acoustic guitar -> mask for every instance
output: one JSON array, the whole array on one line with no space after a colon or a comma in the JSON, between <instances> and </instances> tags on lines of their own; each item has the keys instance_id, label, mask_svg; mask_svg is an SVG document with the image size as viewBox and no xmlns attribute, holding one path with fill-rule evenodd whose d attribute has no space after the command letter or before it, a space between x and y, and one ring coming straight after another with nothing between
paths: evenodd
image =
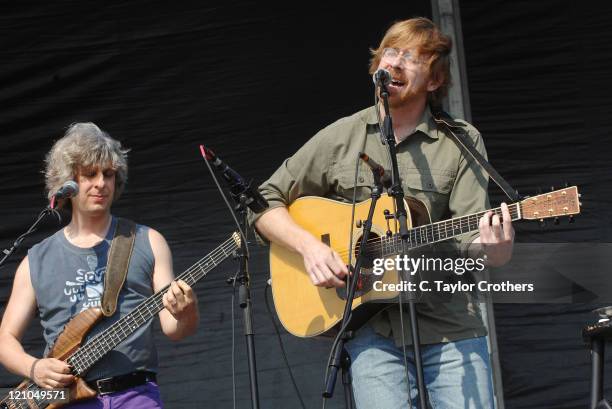
<instances>
[{"instance_id":1,"label":"acoustic guitar","mask_svg":"<svg viewBox=\"0 0 612 409\"><path fill-rule=\"evenodd\" d=\"M68 389L68 402L53 400L53 395L46 389L40 387L28 378L12 390L0 401L0 409L55 409L70 403L95 397L97 393L82 379L88 370L104 356L138 329L152 319L164 308L162 298L170 284L145 300L131 312L82 345L87 333L104 317L101 308L91 308L83 311L71 319L58 337L46 358L54 358L67 362L73 370L76 380ZM238 233L234 233L231 237L176 278L185 281L190 287L203 278L213 269L231 255L240 247L241 240Z\"/></svg>"},{"instance_id":2,"label":"acoustic guitar","mask_svg":"<svg viewBox=\"0 0 612 409\"><path fill-rule=\"evenodd\" d=\"M365 245L366 259L384 258L400 254L402 245L397 224L392 216L395 212L393 198L383 195L377 203L374 215L371 235L364 241L361 222L367 218L371 199L357 204L355 212L356 224L351 248L349 249L352 205L320 197L304 197L298 199L287 208L296 223L339 253L347 265L349 252L353 254L352 261L356 259L360 246ZM301 255L272 242L270 252L270 268L273 298L278 317L287 331L299 337L310 337L322 334L334 327L343 317L347 288L326 288L313 285L305 269ZM409 227L408 250L453 238L459 235L478 230L478 221L486 212L478 213L432 223L425 205L417 199L406 197L406 207L409 211ZM581 211L577 186L573 186L528 198L508 206L512 220L540 220L565 216L571 217ZM382 303L372 303L372 301L391 300L398 296L398 291L373 291L373 283L378 279L384 284L399 283L397 271L385 271L383 275L373 275L371 265L362 267L355 299L352 304L351 325L358 326L380 310ZM489 210L501 216L501 207Z\"/></svg>"}]
</instances>

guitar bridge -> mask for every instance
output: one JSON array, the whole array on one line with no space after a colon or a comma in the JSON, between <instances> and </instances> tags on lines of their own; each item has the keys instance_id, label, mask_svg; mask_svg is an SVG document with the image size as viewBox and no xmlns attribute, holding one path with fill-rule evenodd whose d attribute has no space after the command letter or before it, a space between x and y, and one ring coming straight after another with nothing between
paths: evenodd
<instances>
[{"instance_id":1,"label":"guitar bridge","mask_svg":"<svg viewBox=\"0 0 612 409\"><path fill-rule=\"evenodd\" d=\"M357 283L354 297L356 298L362 296L371 290L376 277L376 276L367 272L368 271L362 272L358 278L357 277L358 282ZM347 300L348 290L348 286L336 288L336 292L339 298L343 300ZM349 271L353 272L352 266Z\"/></svg>"}]
</instances>

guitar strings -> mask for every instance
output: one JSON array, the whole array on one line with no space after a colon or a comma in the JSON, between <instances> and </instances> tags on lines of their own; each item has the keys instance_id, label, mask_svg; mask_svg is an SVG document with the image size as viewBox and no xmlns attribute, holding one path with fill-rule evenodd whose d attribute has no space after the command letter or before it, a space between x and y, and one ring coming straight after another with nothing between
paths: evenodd
<instances>
[{"instance_id":1,"label":"guitar strings","mask_svg":"<svg viewBox=\"0 0 612 409\"><path fill-rule=\"evenodd\" d=\"M479 217L477 213L476 215L464 216L469 218L468 222L453 223L448 227L444 228L445 236L441 237L439 226L438 229L438 236L436 239L435 224L442 223L452 223L450 221L434 223L434 225L424 226L419 227L409 230L409 241L413 248L449 239L457 235L455 230L461 230L465 227L477 229ZM392 248L392 253L397 251L394 249L401 244L401 238L397 233L390 237L378 237L365 241L368 250L375 251L381 251L385 248ZM361 243L356 245L356 251L358 251ZM346 255L349 250L338 253ZM458 233L463 234L469 232L469 231ZM511 211L511 218L513 215L513 211ZM435 239L430 241L430 238ZM471 219L473 216L474 220Z\"/></svg>"},{"instance_id":2,"label":"guitar strings","mask_svg":"<svg viewBox=\"0 0 612 409\"><path fill-rule=\"evenodd\" d=\"M120 336L119 331L123 335L127 335L123 329L132 319L137 326L134 330L141 325L153 317L155 313L159 312L163 307L162 297L164 292L169 288L169 284L140 304L133 311L110 326L104 331L97 335L81 348L74 353L69 359L77 364L83 364L88 365L93 363L100 358L98 348L108 347L108 351L118 344L118 342L112 346L105 340L111 337ZM191 278L191 283L196 282L208 273L210 269L206 271L205 268L210 267L214 268L222 261L230 255L229 253L237 248L233 236L209 254L198 261L179 276L175 280ZM149 313L152 317L145 318L144 314ZM149 305L155 308L152 312ZM134 327L130 326L128 331ZM218 256L220 260L215 260ZM140 319L136 316L140 314ZM94 357L94 362L90 359ZM89 357L91 353L93 357ZM89 368L82 368L85 370Z\"/></svg>"},{"instance_id":3,"label":"guitar strings","mask_svg":"<svg viewBox=\"0 0 612 409\"><path fill-rule=\"evenodd\" d=\"M479 218L491 210L494 214L501 215L501 208L497 208L473 214L430 224L431 225L416 227L409 230L409 237L410 243L417 247L435 242L449 239L455 236L454 231L475 225L477 229ZM400 244L401 240L399 234L395 233L390 237L375 237L356 244L355 251L357 254L361 246L364 242L368 250L377 252L386 247L392 248ZM511 219L518 220L518 202L508 206ZM435 238L435 225L445 225L442 230L447 233L445 238L440 238L440 227L437 227L439 239ZM340 256L347 256L351 253L351 249L336 250ZM468 230L459 234L463 234L470 231ZM436 240L429 241L430 237ZM425 236L425 242L421 239Z\"/></svg>"}]
</instances>

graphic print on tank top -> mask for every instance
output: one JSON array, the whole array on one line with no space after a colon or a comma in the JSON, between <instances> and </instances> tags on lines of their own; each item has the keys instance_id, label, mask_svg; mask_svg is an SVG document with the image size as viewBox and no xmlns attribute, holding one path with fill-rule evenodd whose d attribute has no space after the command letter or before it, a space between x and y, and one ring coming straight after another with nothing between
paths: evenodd
<instances>
[{"instance_id":1,"label":"graphic print on tank top","mask_svg":"<svg viewBox=\"0 0 612 409\"><path fill-rule=\"evenodd\" d=\"M87 309L101 306L101 299L103 294L104 278L106 266L98 267L98 257L89 254L86 258L88 269L79 268L76 272L74 281L67 280L64 290L64 296L68 298L73 305L81 305L79 313Z\"/></svg>"}]
</instances>

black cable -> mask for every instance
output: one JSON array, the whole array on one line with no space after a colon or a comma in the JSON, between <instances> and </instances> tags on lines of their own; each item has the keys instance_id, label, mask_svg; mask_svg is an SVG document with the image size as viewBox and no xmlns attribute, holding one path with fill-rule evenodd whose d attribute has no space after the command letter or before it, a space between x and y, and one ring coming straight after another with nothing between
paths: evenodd
<instances>
[{"instance_id":1,"label":"black cable","mask_svg":"<svg viewBox=\"0 0 612 409\"><path fill-rule=\"evenodd\" d=\"M278 341L282 356L297 396L300 402L302 409L306 409L306 407L302 397L290 366L282 340L281 335L276 322L274 318L274 315L269 304L268 293L267 289L271 287L268 281L264 289L264 300L269 317L273 325Z\"/></svg>"}]
</instances>

